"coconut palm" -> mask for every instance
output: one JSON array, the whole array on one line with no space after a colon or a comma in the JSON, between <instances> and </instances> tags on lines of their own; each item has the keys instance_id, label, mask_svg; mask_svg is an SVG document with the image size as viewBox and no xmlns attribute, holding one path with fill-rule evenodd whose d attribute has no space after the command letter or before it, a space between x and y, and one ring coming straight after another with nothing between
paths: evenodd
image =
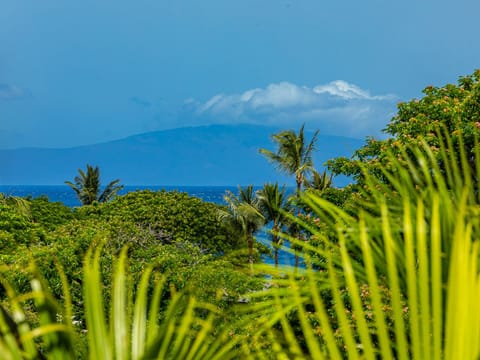
<instances>
[{"instance_id":1,"label":"coconut palm","mask_svg":"<svg viewBox=\"0 0 480 360\"><path fill-rule=\"evenodd\" d=\"M307 145L304 133L304 123L300 129L298 134L291 130L283 131L272 136L273 141L278 145L277 153L263 148L258 151L266 156L268 160L275 164L279 170L289 175L295 175L297 204L299 201L300 193L307 174L314 169L312 156L315 149L319 131L317 130ZM295 256L295 266L298 267L299 259L297 253ZM298 234L292 234L295 236L300 236L296 226L291 227ZM300 215L301 211L300 206L297 206L297 215Z\"/></svg>"},{"instance_id":2,"label":"coconut palm","mask_svg":"<svg viewBox=\"0 0 480 360\"><path fill-rule=\"evenodd\" d=\"M311 172L311 177L310 179L306 178L304 180L304 184L305 188L321 192L331 187L333 178L333 175L328 176L326 171L324 171L321 175L317 170L313 169Z\"/></svg>"},{"instance_id":3,"label":"coconut palm","mask_svg":"<svg viewBox=\"0 0 480 360\"><path fill-rule=\"evenodd\" d=\"M333 175L328 175L326 171L323 171L323 173L319 173L316 169L312 169L310 177L305 178L304 182L305 192L313 193L319 196L323 196L324 192L332 186ZM307 206L301 199L299 204L302 208L303 211L309 219L312 215L312 209ZM316 218L317 222L320 219Z\"/></svg>"},{"instance_id":4,"label":"coconut palm","mask_svg":"<svg viewBox=\"0 0 480 360\"><path fill-rule=\"evenodd\" d=\"M113 198L117 193L117 192L123 188L123 185L119 185L120 180L118 179L112 181L100 192L101 188L100 175L100 170L98 166L93 167L93 166L87 164L87 168L86 172L81 169L78 169L79 176L76 176L73 183L69 181L64 182L73 189L82 205L89 205L96 201L101 202L106 202Z\"/></svg>"},{"instance_id":5,"label":"coconut palm","mask_svg":"<svg viewBox=\"0 0 480 360\"><path fill-rule=\"evenodd\" d=\"M263 188L258 191L257 195L259 202L259 206L266 222L272 222L271 238L274 249L274 258L275 266L278 266L278 248L280 244L280 238L278 234L285 223L286 218L283 211L288 211L288 203L286 197L286 190L284 186L279 190L278 182L274 184L264 184Z\"/></svg>"},{"instance_id":6,"label":"coconut palm","mask_svg":"<svg viewBox=\"0 0 480 360\"><path fill-rule=\"evenodd\" d=\"M224 199L227 205L227 210L219 210L219 218L224 221L229 221L236 225L241 232L242 236L246 239L248 245L249 257L249 263L251 267L253 264L253 247L255 239L253 234L257 231L265 224L265 219L259 209L259 201L253 190L253 186L251 185L244 188L239 187L239 195L237 196L228 190L226 193Z\"/></svg>"},{"instance_id":7,"label":"coconut palm","mask_svg":"<svg viewBox=\"0 0 480 360\"><path fill-rule=\"evenodd\" d=\"M308 144L307 145L304 133L304 125L301 126L298 134L291 130L283 131L272 136L273 141L279 146L276 153L266 149L260 149L260 153L266 156L268 160L275 164L279 170L289 175L295 175L295 179L297 188L297 195L301 190L301 188L307 174L313 170L313 161L312 156L315 149L319 131L317 130Z\"/></svg>"}]
</instances>

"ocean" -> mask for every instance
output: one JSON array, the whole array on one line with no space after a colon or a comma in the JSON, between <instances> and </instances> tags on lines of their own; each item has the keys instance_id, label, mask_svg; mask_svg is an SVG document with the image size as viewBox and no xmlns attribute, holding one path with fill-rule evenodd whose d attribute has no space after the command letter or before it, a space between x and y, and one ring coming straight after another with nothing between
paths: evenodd
<instances>
[{"instance_id":1,"label":"ocean","mask_svg":"<svg viewBox=\"0 0 480 360\"><path fill-rule=\"evenodd\" d=\"M41 196L47 196L50 201L55 202L61 202L70 207L81 206L73 190L66 185L0 185L0 192L6 195L24 197L30 197L35 198ZM225 204L223 197L226 191L238 192L238 187L234 186L227 186L223 187L217 186L125 186L119 193L120 195L139 190L147 190L158 191L163 189L167 191L176 191L185 192L202 200L219 204ZM294 256L287 251L279 250L279 264L293 266L294 264ZM256 240L271 248L271 243L269 239L268 227L265 227L256 234ZM274 260L271 256L265 256L261 259L266 263L273 264ZM288 247L288 243L284 245Z\"/></svg>"},{"instance_id":2,"label":"ocean","mask_svg":"<svg viewBox=\"0 0 480 360\"><path fill-rule=\"evenodd\" d=\"M0 193L13 196L26 197L30 197L35 198L41 196L47 196L51 202L61 202L70 207L81 206L73 190L66 185L0 185ZM238 188L233 186L228 187L206 186L125 186L119 193L120 195L139 190L148 190L156 191L164 189L168 191L176 190L182 192L186 192L191 195L206 201L220 204L224 204L223 196L227 190L237 193Z\"/></svg>"}]
</instances>

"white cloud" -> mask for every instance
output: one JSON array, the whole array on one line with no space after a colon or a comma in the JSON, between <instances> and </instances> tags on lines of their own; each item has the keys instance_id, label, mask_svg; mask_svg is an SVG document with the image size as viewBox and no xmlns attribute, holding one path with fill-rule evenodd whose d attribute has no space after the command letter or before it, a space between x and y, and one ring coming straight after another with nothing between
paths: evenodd
<instances>
[{"instance_id":1,"label":"white cloud","mask_svg":"<svg viewBox=\"0 0 480 360\"><path fill-rule=\"evenodd\" d=\"M5 84L0 83L0 100L8 100L19 99L24 98L30 96L30 92L15 85Z\"/></svg>"},{"instance_id":2,"label":"white cloud","mask_svg":"<svg viewBox=\"0 0 480 360\"><path fill-rule=\"evenodd\" d=\"M353 84L351 84L341 80L337 80L325 85L319 85L313 88L313 92L320 94L328 94L342 98L347 99L381 100L392 100L396 97L389 95L371 96L369 92Z\"/></svg>"},{"instance_id":3,"label":"white cloud","mask_svg":"<svg viewBox=\"0 0 480 360\"><path fill-rule=\"evenodd\" d=\"M378 135L394 114L397 97L393 95L374 95L358 86L338 79L329 83L312 87L301 86L287 82L283 82L271 84L264 88L256 88L248 90L240 94L218 94L203 103L191 99L187 100L189 114L182 114L191 120L191 125L211 123L250 123L281 126L295 126L304 122L309 126L319 128L322 133L359 137L363 137L367 135Z\"/></svg>"}]
</instances>

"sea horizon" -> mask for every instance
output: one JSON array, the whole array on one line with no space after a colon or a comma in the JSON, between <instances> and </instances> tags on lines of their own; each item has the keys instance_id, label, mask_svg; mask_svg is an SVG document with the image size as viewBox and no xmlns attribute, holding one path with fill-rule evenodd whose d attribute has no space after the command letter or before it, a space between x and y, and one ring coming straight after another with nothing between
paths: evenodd
<instances>
[{"instance_id":1,"label":"sea horizon","mask_svg":"<svg viewBox=\"0 0 480 360\"><path fill-rule=\"evenodd\" d=\"M57 185L0 185L0 192L10 196L28 197L35 198L43 196L47 196L50 202L60 202L69 207L76 207L81 205L74 191L67 184L59 184ZM130 192L147 190L156 191L174 191L185 192L192 196L198 197L205 201L217 203L224 203L223 198L225 191L236 191L239 187L234 185L228 186L208 186L200 185L190 186L168 185L125 185L118 193L118 195L124 195Z\"/></svg>"},{"instance_id":2,"label":"sea horizon","mask_svg":"<svg viewBox=\"0 0 480 360\"><path fill-rule=\"evenodd\" d=\"M10 196L28 197L35 198L42 196L47 196L50 202L61 202L70 207L82 206L81 205L74 191L67 184L59 184L57 185L0 185L0 193ZM124 195L130 192L147 190L156 191L176 191L188 193L189 195L197 197L205 201L221 204L225 204L223 196L227 190L236 193L239 185L228 185L224 186L214 185L125 185L118 193L118 195ZM260 189L263 185L253 185L255 189ZM293 186L286 186L286 189L293 189Z\"/></svg>"}]
</instances>

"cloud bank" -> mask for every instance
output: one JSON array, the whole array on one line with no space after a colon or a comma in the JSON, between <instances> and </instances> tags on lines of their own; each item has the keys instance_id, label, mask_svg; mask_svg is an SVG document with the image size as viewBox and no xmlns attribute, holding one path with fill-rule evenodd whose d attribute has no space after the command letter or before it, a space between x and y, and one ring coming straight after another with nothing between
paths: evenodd
<instances>
[{"instance_id":1,"label":"cloud bank","mask_svg":"<svg viewBox=\"0 0 480 360\"><path fill-rule=\"evenodd\" d=\"M191 119L192 125L210 123L249 123L276 126L298 126L302 123L306 123L310 127L319 128L322 133L355 137L363 137L367 135L378 135L388 122L395 112L397 99L396 95L374 95L358 86L338 79L327 84L311 87L301 86L287 82L283 82L271 84L264 88L257 88L248 90L240 94L217 94L205 102L199 102L194 99L187 99L184 104L184 115Z\"/></svg>"},{"instance_id":2,"label":"cloud bank","mask_svg":"<svg viewBox=\"0 0 480 360\"><path fill-rule=\"evenodd\" d=\"M15 85L0 83L0 100L7 100L22 99L30 96L31 95L29 91L21 88Z\"/></svg>"}]
</instances>

